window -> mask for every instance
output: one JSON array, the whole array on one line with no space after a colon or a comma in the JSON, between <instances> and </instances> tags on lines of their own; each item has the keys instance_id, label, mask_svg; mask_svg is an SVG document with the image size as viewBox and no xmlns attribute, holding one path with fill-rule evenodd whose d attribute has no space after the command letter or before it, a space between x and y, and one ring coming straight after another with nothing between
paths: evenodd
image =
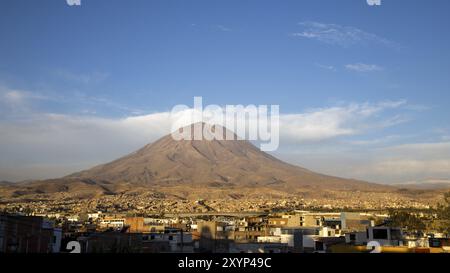
<instances>
[{"instance_id":1,"label":"window","mask_svg":"<svg viewBox=\"0 0 450 273\"><path fill-rule=\"evenodd\" d=\"M386 239L384 240L388 239L388 234L387 229L373 229L373 238L376 239Z\"/></svg>"},{"instance_id":2,"label":"window","mask_svg":"<svg viewBox=\"0 0 450 273\"><path fill-rule=\"evenodd\" d=\"M398 229L392 229L391 232L391 239L394 240L400 240L402 236L401 235L401 231Z\"/></svg>"},{"instance_id":3,"label":"window","mask_svg":"<svg viewBox=\"0 0 450 273\"><path fill-rule=\"evenodd\" d=\"M315 242L315 250L318 251L322 251L324 250L324 246L323 242Z\"/></svg>"}]
</instances>

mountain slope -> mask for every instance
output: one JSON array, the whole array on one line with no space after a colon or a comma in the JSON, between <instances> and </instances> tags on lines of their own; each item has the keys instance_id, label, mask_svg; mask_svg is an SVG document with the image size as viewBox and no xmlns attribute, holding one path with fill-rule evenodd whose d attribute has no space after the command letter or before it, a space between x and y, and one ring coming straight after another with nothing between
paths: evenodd
<instances>
[{"instance_id":1,"label":"mountain slope","mask_svg":"<svg viewBox=\"0 0 450 273\"><path fill-rule=\"evenodd\" d=\"M95 167L89 170L68 176L68 178L103 180L115 183L133 183L154 186L176 186L180 185L198 187L256 187L260 186L294 190L298 187L320 188L344 190L385 190L389 187L358 181L328 176L312 172L306 169L283 162L268 154L263 152L246 140L186 140L176 141L169 135L129 155L109 163ZM182 128L189 131L193 126Z\"/></svg>"},{"instance_id":2,"label":"mountain slope","mask_svg":"<svg viewBox=\"0 0 450 273\"><path fill-rule=\"evenodd\" d=\"M249 142L242 140L211 140L174 140L170 134L142 148L135 152L111 162L58 179L39 181L14 185L8 185L0 189L0 194L11 197L24 196L36 194L47 195L62 193L79 197L91 197L107 194L153 191L168 194L195 197L209 195L215 193L218 197L222 194L249 194L262 196L269 194L302 194L309 193L319 194L329 191L364 191L373 192L394 191L393 187L324 175L296 166L284 162L260 150ZM191 130L193 125L181 129Z\"/></svg>"}]
</instances>

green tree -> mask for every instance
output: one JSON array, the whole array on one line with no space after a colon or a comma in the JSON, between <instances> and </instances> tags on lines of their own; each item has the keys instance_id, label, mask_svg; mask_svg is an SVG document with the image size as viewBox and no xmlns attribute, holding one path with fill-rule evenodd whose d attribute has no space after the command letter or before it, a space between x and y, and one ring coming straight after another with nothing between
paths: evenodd
<instances>
[{"instance_id":1,"label":"green tree","mask_svg":"<svg viewBox=\"0 0 450 273\"><path fill-rule=\"evenodd\" d=\"M443 203L438 205L437 210L437 216L438 220L437 229L441 232L446 233L444 234L450 235L450 191L445 193L444 194L444 201Z\"/></svg>"},{"instance_id":2,"label":"green tree","mask_svg":"<svg viewBox=\"0 0 450 273\"><path fill-rule=\"evenodd\" d=\"M403 228L409 231L423 231L426 229L426 225L422 219L414 214L404 211L391 210L389 213L390 219L389 226L394 227L398 227Z\"/></svg>"}]
</instances>

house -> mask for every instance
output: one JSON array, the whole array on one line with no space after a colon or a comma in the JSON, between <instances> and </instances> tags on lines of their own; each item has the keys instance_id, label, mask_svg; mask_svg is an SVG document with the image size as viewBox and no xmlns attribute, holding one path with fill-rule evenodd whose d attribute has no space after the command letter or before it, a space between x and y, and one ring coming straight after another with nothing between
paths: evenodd
<instances>
[{"instance_id":1,"label":"house","mask_svg":"<svg viewBox=\"0 0 450 273\"><path fill-rule=\"evenodd\" d=\"M143 252L150 253L161 253L165 252L180 253L194 253L194 245L192 233L188 232L184 232L181 230L171 230L164 233L155 233L143 234Z\"/></svg>"},{"instance_id":2,"label":"house","mask_svg":"<svg viewBox=\"0 0 450 273\"><path fill-rule=\"evenodd\" d=\"M368 241L367 234L366 230L362 232L349 232L345 234L345 240L346 244L357 245L366 245Z\"/></svg>"},{"instance_id":3,"label":"house","mask_svg":"<svg viewBox=\"0 0 450 273\"><path fill-rule=\"evenodd\" d=\"M367 230L367 240L370 241L376 241L382 246L399 246L403 244L402 239L403 241L403 236L402 232L400 228L396 228L384 226L380 226L376 227L368 227Z\"/></svg>"},{"instance_id":4,"label":"house","mask_svg":"<svg viewBox=\"0 0 450 273\"><path fill-rule=\"evenodd\" d=\"M286 253L289 251L287 246L285 245L287 244L277 243L232 243L230 246L230 253Z\"/></svg>"},{"instance_id":5,"label":"house","mask_svg":"<svg viewBox=\"0 0 450 273\"><path fill-rule=\"evenodd\" d=\"M337 245L344 244L345 242L345 238L343 237L312 237L311 239L312 245L308 244L310 243L305 244L305 250L307 253L309 249L316 253L324 253L329 252L329 250L333 245Z\"/></svg>"},{"instance_id":6,"label":"house","mask_svg":"<svg viewBox=\"0 0 450 273\"><path fill-rule=\"evenodd\" d=\"M94 233L84 234L76 239L80 244L81 249L81 253L137 253L141 252L142 246L142 234L134 233L126 233L118 232L112 231L114 232L110 232Z\"/></svg>"}]
</instances>

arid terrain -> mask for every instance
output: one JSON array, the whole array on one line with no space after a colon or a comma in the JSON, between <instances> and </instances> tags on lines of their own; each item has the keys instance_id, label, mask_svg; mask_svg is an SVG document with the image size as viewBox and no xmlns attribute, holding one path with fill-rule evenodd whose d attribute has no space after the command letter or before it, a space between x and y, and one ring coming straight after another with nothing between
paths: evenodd
<instances>
[{"instance_id":1,"label":"arid terrain","mask_svg":"<svg viewBox=\"0 0 450 273\"><path fill-rule=\"evenodd\" d=\"M103 200L110 203L135 202L134 206L146 207L151 203L157 204L157 208L164 206L165 202L187 202L183 209L192 211L192 201L205 200L210 204L209 208L213 210L240 210L244 208L263 207L265 202L285 200L290 201L297 201L297 206L303 205L341 207L421 207L435 204L441 195L440 191L401 188L324 175L286 163L260 150L249 142L244 140L194 140L174 140L170 134L128 155L108 163L58 179L13 183L3 182L0 186L1 204L37 202L67 202L71 200L91 202L93 200ZM193 126L182 129L190 130Z\"/></svg>"}]
</instances>

